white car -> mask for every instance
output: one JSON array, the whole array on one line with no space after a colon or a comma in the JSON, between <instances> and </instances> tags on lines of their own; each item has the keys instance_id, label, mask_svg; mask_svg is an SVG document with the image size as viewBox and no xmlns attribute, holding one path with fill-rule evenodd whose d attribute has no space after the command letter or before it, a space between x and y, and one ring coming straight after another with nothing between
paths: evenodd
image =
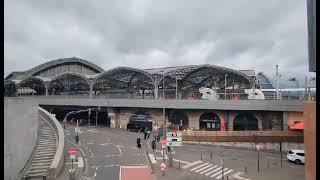
<instances>
[{"instance_id":1,"label":"white car","mask_svg":"<svg viewBox=\"0 0 320 180\"><path fill-rule=\"evenodd\" d=\"M305 154L304 150L290 150L287 154L287 159L290 161L294 162L298 164L304 164L305 162Z\"/></svg>"}]
</instances>

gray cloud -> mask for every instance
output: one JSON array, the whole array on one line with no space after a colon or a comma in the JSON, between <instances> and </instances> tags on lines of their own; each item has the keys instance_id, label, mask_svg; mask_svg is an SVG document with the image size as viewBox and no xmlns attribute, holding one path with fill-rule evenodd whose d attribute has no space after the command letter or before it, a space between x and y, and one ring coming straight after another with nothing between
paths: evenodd
<instances>
[{"instance_id":1,"label":"gray cloud","mask_svg":"<svg viewBox=\"0 0 320 180\"><path fill-rule=\"evenodd\" d=\"M64 1L46 1L36 0L24 1L12 0L5 2L4 25L5 75L13 71L23 71L45 62L49 60L73 56L89 60L105 69L109 69L118 66L129 66L141 68L159 67L192 64L211 64L223 66L235 69L253 69L257 72L262 71L273 74L275 65L279 63L282 73L300 76L308 75L307 30L306 1L278 0L243 1L233 0L224 1L212 0L199 1L195 0L187 1L156 1L144 0L124 1L120 0L98 1L80 1L76 0Z\"/></svg>"}]
</instances>

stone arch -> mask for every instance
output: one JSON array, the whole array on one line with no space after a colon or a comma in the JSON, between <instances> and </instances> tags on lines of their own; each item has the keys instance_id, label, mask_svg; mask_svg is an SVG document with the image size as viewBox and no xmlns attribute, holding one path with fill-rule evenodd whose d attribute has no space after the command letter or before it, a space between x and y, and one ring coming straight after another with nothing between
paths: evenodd
<instances>
[{"instance_id":1,"label":"stone arch","mask_svg":"<svg viewBox=\"0 0 320 180\"><path fill-rule=\"evenodd\" d=\"M233 130L236 131L256 130L258 130L258 120L253 114L249 113L239 113L239 114L235 116L233 126Z\"/></svg>"},{"instance_id":2,"label":"stone arch","mask_svg":"<svg viewBox=\"0 0 320 180\"><path fill-rule=\"evenodd\" d=\"M216 113L210 112L206 112L201 115L199 119L199 129L202 130L216 131L220 131L221 129L221 123L220 118Z\"/></svg>"},{"instance_id":3,"label":"stone arch","mask_svg":"<svg viewBox=\"0 0 320 180\"><path fill-rule=\"evenodd\" d=\"M175 125L178 125L180 130L187 129L189 126L189 120L188 116L185 112L181 111L173 111L170 113L169 120L170 122Z\"/></svg>"}]
</instances>

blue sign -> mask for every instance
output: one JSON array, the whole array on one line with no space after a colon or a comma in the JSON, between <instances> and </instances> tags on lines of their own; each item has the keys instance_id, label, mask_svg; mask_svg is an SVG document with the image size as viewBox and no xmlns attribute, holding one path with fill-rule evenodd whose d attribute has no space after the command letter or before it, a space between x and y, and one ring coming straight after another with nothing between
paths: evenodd
<instances>
[{"instance_id":1,"label":"blue sign","mask_svg":"<svg viewBox=\"0 0 320 180\"><path fill-rule=\"evenodd\" d=\"M221 152L220 158L220 162L222 166L224 162L224 156Z\"/></svg>"}]
</instances>

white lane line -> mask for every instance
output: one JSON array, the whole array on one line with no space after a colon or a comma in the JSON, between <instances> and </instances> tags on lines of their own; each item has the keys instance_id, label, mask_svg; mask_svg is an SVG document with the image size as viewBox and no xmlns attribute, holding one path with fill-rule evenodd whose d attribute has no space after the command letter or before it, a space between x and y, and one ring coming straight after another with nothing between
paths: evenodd
<instances>
[{"instance_id":1,"label":"white lane line","mask_svg":"<svg viewBox=\"0 0 320 180\"><path fill-rule=\"evenodd\" d=\"M190 171L195 171L195 170L200 168L209 164L210 163L205 163L201 165L191 169Z\"/></svg>"},{"instance_id":2,"label":"white lane line","mask_svg":"<svg viewBox=\"0 0 320 180\"><path fill-rule=\"evenodd\" d=\"M107 156L103 156L106 157L118 157L122 155L105 155Z\"/></svg>"},{"instance_id":3,"label":"white lane line","mask_svg":"<svg viewBox=\"0 0 320 180\"><path fill-rule=\"evenodd\" d=\"M212 164L210 164L202 168L195 171L195 172L199 172L204 170L214 165Z\"/></svg>"},{"instance_id":4,"label":"white lane line","mask_svg":"<svg viewBox=\"0 0 320 180\"><path fill-rule=\"evenodd\" d=\"M220 170L214 174L209 177L214 177L218 175L222 175L222 167L221 170ZM224 168L224 171L228 170L228 168Z\"/></svg>"},{"instance_id":5,"label":"white lane line","mask_svg":"<svg viewBox=\"0 0 320 180\"><path fill-rule=\"evenodd\" d=\"M155 164L156 162L155 158L153 154L148 154L152 164Z\"/></svg>"},{"instance_id":6,"label":"white lane line","mask_svg":"<svg viewBox=\"0 0 320 180\"><path fill-rule=\"evenodd\" d=\"M120 156L122 156L122 152L120 146L119 145L115 145L119 151L120 152Z\"/></svg>"},{"instance_id":7,"label":"white lane line","mask_svg":"<svg viewBox=\"0 0 320 180\"><path fill-rule=\"evenodd\" d=\"M182 167L184 169L186 169L197 164L202 163L202 161L198 161L191 163Z\"/></svg>"},{"instance_id":8,"label":"white lane line","mask_svg":"<svg viewBox=\"0 0 320 180\"><path fill-rule=\"evenodd\" d=\"M224 176L225 176L234 170L231 169L229 170L225 172L224 171ZM218 179L222 178L222 174L220 174L220 175L215 178Z\"/></svg>"},{"instance_id":9,"label":"white lane line","mask_svg":"<svg viewBox=\"0 0 320 180\"><path fill-rule=\"evenodd\" d=\"M113 143L106 143L102 144L99 144L102 146L106 146L111 144Z\"/></svg>"},{"instance_id":10,"label":"white lane line","mask_svg":"<svg viewBox=\"0 0 320 180\"><path fill-rule=\"evenodd\" d=\"M69 165L73 164L74 165L79 163L77 162L72 162L74 163L70 162L67 162L64 164Z\"/></svg>"},{"instance_id":11,"label":"white lane line","mask_svg":"<svg viewBox=\"0 0 320 180\"><path fill-rule=\"evenodd\" d=\"M149 143L147 139L147 143L148 149L151 149Z\"/></svg>"},{"instance_id":12,"label":"white lane line","mask_svg":"<svg viewBox=\"0 0 320 180\"><path fill-rule=\"evenodd\" d=\"M83 157L82 159L82 157L78 157L78 168L80 168L84 167Z\"/></svg>"},{"instance_id":13,"label":"white lane line","mask_svg":"<svg viewBox=\"0 0 320 180\"><path fill-rule=\"evenodd\" d=\"M200 172L200 174L203 174L217 167L217 165L214 166L209 168L204 171Z\"/></svg>"},{"instance_id":14,"label":"white lane line","mask_svg":"<svg viewBox=\"0 0 320 180\"><path fill-rule=\"evenodd\" d=\"M130 154L133 156L140 156L145 154Z\"/></svg>"},{"instance_id":15,"label":"white lane line","mask_svg":"<svg viewBox=\"0 0 320 180\"><path fill-rule=\"evenodd\" d=\"M186 164L190 164L190 162L185 161L181 160L173 159L173 161L179 162L179 161Z\"/></svg>"},{"instance_id":16,"label":"white lane line","mask_svg":"<svg viewBox=\"0 0 320 180\"><path fill-rule=\"evenodd\" d=\"M98 167L96 167L94 175L96 178Z\"/></svg>"},{"instance_id":17,"label":"white lane line","mask_svg":"<svg viewBox=\"0 0 320 180\"><path fill-rule=\"evenodd\" d=\"M215 172L220 170L221 169L223 168L221 167L219 167L214 170L205 174L205 176L209 176L209 175L214 173Z\"/></svg>"},{"instance_id":18,"label":"white lane line","mask_svg":"<svg viewBox=\"0 0 320 180\"><path fill-rule=\"evenodd\" d=\"M87 142L87 144L95 144L92 142Z\"/></svg>"},{"instance_id":19,"label":"white lane line","mask_svg":"<svg viewBox=\"0 0 320 180\"><path fill-rule=\"evenodd\" d=\"M121 176L122 174L122 167L120 165L119 169L120 167L119 172L119 180L122 180Z\"/></svg>"},{"instance_id":20,"label":"white lane line","mask_svg":"<svg viewBox=\"0 0 320 180\"><path fill-rule=\"evenodd\" d=\"M122 165L106 165L103 167L117 167Z\"/></svg>"},{"instance_id":21,"label":"white lane line","mask_svg":"<svg viewBox=\"0 0 320 180\"><path fill-rule=\"evenodd\" d=\"M135 165L123 166L120 167L124 168L146 168L150 167L143 164L137 164L139 165Z\"/></svg>"}]
</instances>

